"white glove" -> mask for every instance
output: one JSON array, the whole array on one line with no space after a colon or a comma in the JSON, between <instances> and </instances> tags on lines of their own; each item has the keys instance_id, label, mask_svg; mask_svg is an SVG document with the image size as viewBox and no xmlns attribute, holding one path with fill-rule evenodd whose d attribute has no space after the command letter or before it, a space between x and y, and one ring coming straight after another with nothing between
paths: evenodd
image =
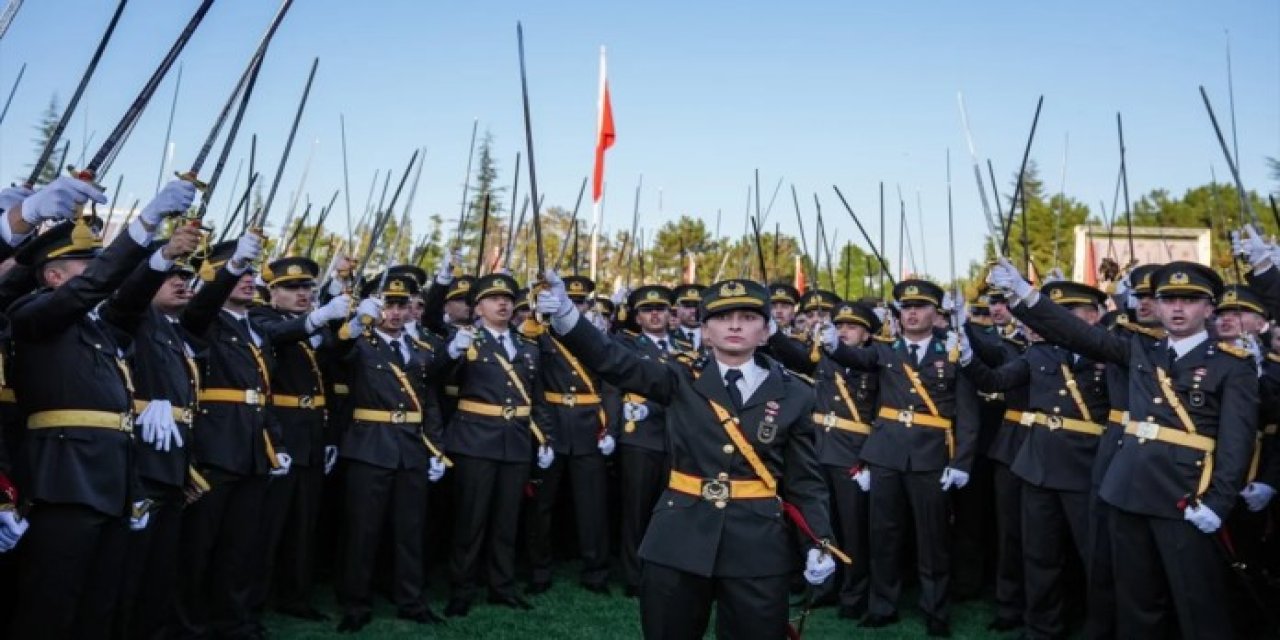
<instances>
[{"instance_id":1,"label":"white glove","mask_svg":"<svg viewBox=\"0 0 1280 640\"><path fill-rule=\"evenodd\" d=\"M589 311L586 315L589 321L595 328L603 333L607 333L609 328L608 322L608 318L601 314L594 311Z\"/></svg>"},{"instance_id":2,"label":"white glove","mask_svg":"<svg viewBox=\"0 0 1280 640\"><path fill-rule=\"evenodd\" d=\"M834 561L830 555L816 548L808 550L804 573L804 577L809 584L816 586L821 584L827 580L836 570L836 566Z\"/></svg>"},{"instance_id":3,"label":"white glove","mask_svg":"<svg viewBox=\"0 0 1280 640\"><path fill-rule=\"evenodd\" d=\"M997 263L991 267L987 280L990 285L999 290L1010 292L1020 298L1027 298L1034 290L1030 284L1026 281L1012 264L1004 257L998 259Z\"/></svg>"},{"instance_id":4,"label":"white glove","mask_svg":"<svg viewBox=\"0 0 1280 640\"><path fill-rule=\"evenodd\" d=\"M238 239L235 250L229 262L229 265L235 265L235 269L242 271L250 264L259 258L263 249L263 238L254 232L247 232Z\"/></svg>"},{"instance_id":5,"label":"white glove","mask_svg":"<svg viewBox=\"0 0 1280 640\"><path fill-rule=\"evenodd\" d=\"M140 531L146 528L149 522L150 514L150 510L145 508L147 501L136 501L133 506L133 513L142 512L138 516L130 515L129 529L133 531Z\"/></svg>"},{"instance_id":6,"label":"white glove","mask_svg":"<svg viewBox=\"0 0 1280 640\"><path fill-rule=\"evenodd\" d=\"M448 355L455 360L461 357L473 344L475 334L473 329L466 327L458 329L447 347Z\"/></svg>"},{"instance_id":7,"label":"white glove","mask_svg":"<svg viewBox=\"0 0 1280 640\"><path fill-rule=\"evenodd\" d=\"M972 361L974 354L971 343L966 333L962 332L958 332L959 338L959 361L961 365L967 365Z\"/></svg>"},{"instance_id":8,"label":"white glove","mask_svg":"<svg viewBox=\"0 0 1280 640\"><path fill-rule=\"evenodd\" d=\"M1204 533L1209 534L1213 533L1221 527L1222 522L1219 516L1210 509L1200 504L1193 504L1184 509L1184 519L1192 524Z\"/></svg>"},{"instance_id":9,"label":"white glove","mask_svg":"<svg viewBox=\"0 0 1280 640\"><path fill-rule=\"evenodd\" d=\"M625 303L631 292L628 287L623 286L613 292L610 298L611 302L617 307Z\"/></svg>"},{"instance_id":10,"label":"white glove","mask_svg":"<svg viewBox=\"0 0 1280 640\"><path fill-rule=\"evenodd\" d=\"M427 477L429 482L433 483L437 482L445 475L446 467L440 458L433 456L429 460L429 464Z\"/></svg>"},{"instance_id":11,"label":"white glove","mask_svg":"<svg viewBox=\"0 0 1280 640\"><path fill-rule=\"evenodd\" d=\"M851 477L863 492L869 492L871 487L871 478L869 469L864 466L858 469Z\"/></svg>"},{"instance_id":12,"label":"white glove","mask_svg":"<svg viewBox=\"0 0 1280 640\"><path fill-rule=\"evenodd\" d=\"M0 211L6 211L10 209L35 193L32 189L17 185L6 188L0 190Z\"/></svg>"},{"instance_id":13,"label":"white glove","mask_svg":"<svg viewBox=\"0 0 1280 640\"><path fill-rule=\"evenodd\" d=\"M188 211L194 201L196 194L196 188L194 183L186 180L172 180L164 186L144 208L138 216L147 227L154 227L167 217L184 214Z\"/></svg>"},{"instance_id":14,"label":"white glove","mask_svg":"<svg viewBox=\"0 0 1280 640\"><path fill-rule=\"evenodd\" d=\"M544 274L544 281L547 286L538 293L536 302L537 312L552 318L564 318L577 308L568 296L563 281L554 270L549 269Z\"/></svg>"},{"instance_id":15,"label":"white glove","mask_svg":"<svg viewBox=\"0 0 1280 640\"><path fill-rule=\"evenodd\" d=\"M1233 247L1238 255L1246 256L1251 266L1257 268L1270 260L1273 247L1263 239L1251 225L1246 225L1240 234L1238 234L1233 242Z\"/></svg>"},{"instance_id":16,"label":"white glove","mask_svg":"<svg viewBox=\"0 0 1280 640\"><path fill-rule=\"evenodd\" d=\"M946 467L943 472L940 481L943 491L947 491L952 488L961 489L966 485L970 477L968 473L951 467Z\"/></svg>"},{"instance_id":17,"label":"white glove","mask_svg":"<svg viewBox=\"0 0 1280 640\"><path fill-rule=\"evenodd\" d=\"M337 446L333 445L327 445L324 449L324 474L327 475L331 474L337 463L339 454L339 450Z\"/></svg>"},{"instance_id":18,"label":"white glove","mask_svg":"<svg viewBox=\"0 0 1280 640\"><path fill-rule=\"evenodd\" d=\"M439 263L435 279L438 284L447 286L453 281L453 264L461 264L461 252L457 250L444 252Z\"/></svg>"},{"instance_id":19,"label":"white glove","mask_svg":"<svg viewBox=\"0 0 1280 640\"><path fill-rule=\"evenodd\" d=\"M1066 280L1064 273L1060 267L1054 267L1043 280L1043 284L1047 284Z\"/></svg>"},{"instance_id":20,"label":"white glove","mask_svg":"<svg viewBox=\"0 0 1280 640\"><path fill-rule=\"evenodd\" d=\"M637 422L645 420L649 415L649 409L644 403L626 402L623 406L623 413L625 420L632 422Z\"/></svg>"},{"instance_id":21,"label":"white glove","mask_svg":"<svg viewBox=\"0 0 1280 640\"><path fill-rule=\"evenodd\" d=\"M382 318L383 301L377 298L370 297L361 301L357 307L356 319L366 317L376 324Z\"/></svg>"},{"instance_id":22,"label":"white glove","mask_svg":"<svg viewBox=\"0 0 1280 640\"><path fill-rule=\"evenodd\" d=\"M615 439L610 435L607 434L598 441L597 446L598 448L604 456L609 456L614 452L616 445Z\"/></svg>"},{"instance_id":23,"label":"white glove","mask_svg":"<svg viewBox=\"0 0 1280 640\"><path fill-rule=\"evenodd\" d=\"M328 286L327 291L330 296L336 296L344 294L346 282L335 275L335 276L331 278Z\"/></svg>"},{"instance_id":24,"label":"white glove","mask_svg":"<svg viewBox=\"0 0 1280 640\"><path fill-rule=\"evenodd\" d=\"M1265 509L1276 493L1276 489L1267 484L1255 481L1248 484L1240 493L1241 498L1242 498L1251 512L1257 512Z\"/></svg>"},{"instance_id":25,"label":"white glove","mask_svg":"<svg viewBox=\"0 0 1280 640\"><path fill-rule=\"evenodd\" d=\"M1133 290L1130 280L1130 274L1126 273L1120 280L1115 283L1113 294L1115 296L1127 300L1127 296L1131 294Z\"/></svg>"},{"instance_id":26,"label":"white glove","mask_svg":"<svg viewBox=\"0 0 1280 640\"><path fill-rule=\"evenodd\" d=\"M137 418L137 422L142 428L142 440L154 446L157 451L168 451L172 448L182 448L184 444L173 416L171 403L167 400L152 400Z\"/></svg>"},{"instance_id":27,"label":"white glove","mask_svg":"<svg viewBox=\"0 0 1280 640\"><path fill-rule=\"evenodd\" d=\"M944 351L949 354L954 350L959 348L960 344L960 340L958 332L953 330L954 331L947 331Z\"/></svg>"},{"instance_id":28,"label":"white glove","mask_svg":"<svg viewBox=\"0 0 1280 640\"><path fill-rule=\"evenodd\" d=\"M63 176L57 178L25 199L22 203L21 217L28 223L34 225L47 220L66 220L75 216L79 207L90 200L102 204L109 202L104 194L89 182L68 176Z\"/></svg>"},{"instance_id":29,"label":"white glove","mask_svg":"<svg viewBox=\"0 0 1280 640\"><path fill-rule=\"evenodd\" d=\"M277 466L269 471L270 475L276 477L282 477L288 474L292 463L292 458L288 453L278 452L276 455Z\"/></svg>"},{"instance_id":30,"label":"white glove","mask_svg":"<svg viewBox=\"0 0 1280 640\"><path fill-rule=\"evenodd\" d=\"M541 469L546 469L550 467L554 461L555 453L549 446L543 445L538 449L537 456L537 466Z\"/></svg>"},{"instance_id":31,"label":"white glove","mask_svg":"<svg viewBox=\"0 0 1280 640\"><path fill-rule=\"evenodd\" d=\"M834 324L827 323L823 325L820 331L820 338L822 346L828 351L833 351L838 347L839 341L838 332Z\"/></svg>"},{"instance_id":32,"label":"white glove","mask_svg":"<svg viewBox=\"0 0 1280 640\"><path fill-rule=\"evenodd\" d=\"M333 298L327 303L311 312L308 317L308 322L312 327L319 328L332 321L343 320L346 316L351 304L351 297L345 294L341 294Z\"/></svg>"},{"instance_id":33,"label":"white glove","mask_svg":"<svg viewBox=\"0 0 1280 640\"><path fill-rule=\"evenodd\" d=\"M15 547L29 526L29 522L18 518L16 511L12 509L0 510L0 553L7 552Z\"/></svg>"},{"instance_id":34,"label":"white glove","mask_svg":"<svg viewBox=\"0 0 1280 640\"><path fill-rule=\"evenodd\" d=\"M955 303L954 299L949 291L944 291L944 295L940 305L942 310L950 311L954 310Z\"/></svg>"}]
</instances>

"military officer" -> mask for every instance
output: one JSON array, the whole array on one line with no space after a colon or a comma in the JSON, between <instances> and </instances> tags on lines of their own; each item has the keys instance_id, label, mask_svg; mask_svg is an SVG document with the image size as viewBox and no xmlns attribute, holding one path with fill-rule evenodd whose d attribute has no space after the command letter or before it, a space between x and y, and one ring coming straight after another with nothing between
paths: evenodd
<instances>
[{"instance_id":1,"label":"military officer","mask_svg":"<svg viewBox=\"0 0 1280 640\"><path fill-rule=\"evenodd\" d=\"M1149 343L1135 336L1123 338L1087 324L1056 305L1047 303L1003 260L990 272L992 285L1012 292L1022 301L1014 307L1019 317L1044 337L1086 357L1127 365L1129 373L1128 415L1123 438L1103 477L1099 496L1112 507L1109 514L1117 599L1117 632L1119 637L1166 637L1174 632L1174 614L1179 632L1185 638L1231 637L1223 559L1214 536L1239 496L1253 450L1258 414L1257 370L1248 351L1212 339L1205 326L1224 287L1215 271L1199 264L1179 261L1166 264L1150 276L1166 338Z\"/></svg>"},{"instance_id":2,"label":"military officer","mask_svg":"<svg viewBox=\"0 0 1280 640\"><path fill-rule=\"evenodd\" d=\"M908 507L914 522L922 608L926 616L927 631L933 636L949 636L948 587L950 564L947 492L967 485L975 453L978 423L976 394L968 379L958 374L956 337L935 331L934 321L944 294L939 286L924 280L909 279L899 282L893 291L900 313L902 335L892 342L876 342L867 347L838 346L834 328L824 330L823 340L837 363L860 371L879 372L880 405L871 433L861 451L862 460L870 467L870 502L871 594L868 612L861 624L871 629L898 622L897 603L902 589L898 552L905 533Z\"/></svg>"},{"instance_id":3,"label":"military officer","mask_svg":"<svg viewBox=\"0 0 1280 640\"><path fill-rule=\"evenodd\" d=\"M578 312L554 271L544 274L549 288L538 296L537 310L550 316L552 327L570 351L623 391L637 393L668 406L669 431L671 469L668 485L651 519L640 553L645 563L641 600L642 627L647 638L695 638L704 635L713 603L717 605L718 638L781 637L786 633L788 583L798 563L783 512L798 513L811 546L807 554L805 577L815 585L827 580L835 570L827 508L828 497L814 449L812 388L755 350L769 335L767 288L745 280L727 280L708 287L700 303L701 337L709 355L700 367L645 358L605 337Z\"/></svg>"},{"instance_id":4,"label":"military officer","mask_svg":"<svg viewBox=\"0 0 1280 640\"><path fill-rule=\"evenodd\" d=\"M687 284L676 288L674 292L675 300L674 310L676 321L676 328L682 335L685 340L693 345L694 350L702 350L701 329L698 311L705 285L697 284Z\"/></svg>"},{"instance_id":5,"label":"military officer","mask_svg":"<svg viewBox=\"0 0 1280 640\"><path fill-rule=\"evenodd\" d=\"M780 330L785 334L791 334L796 313L796 308L800 298L800 293L791 285L784 283L775 283L770 286L770 316Z\"/></svg>"}]
</instances>

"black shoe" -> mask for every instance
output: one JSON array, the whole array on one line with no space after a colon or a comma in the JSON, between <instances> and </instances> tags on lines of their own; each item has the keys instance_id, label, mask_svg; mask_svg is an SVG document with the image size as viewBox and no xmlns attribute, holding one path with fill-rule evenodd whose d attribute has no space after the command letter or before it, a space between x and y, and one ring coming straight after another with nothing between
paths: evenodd
<instances>
[{"instance_id":1,"label":"black shoe","mask_svg":"<svg viewBox=\"0 0 1280 640\"><path fill-rule=\"evenodd\" d=\"M551 581L537 581L529 584L525 591L526 595L534 596L542 594L551 589Z\"/></svg>"},{"instance_id":2,"label":"black shoe","mask_svg":"<svg viewBox=\"0 0 1280 640\"><path fill-rule=\"evenodd\" d=\"M590 592L607 597L611 595L609 587L606 583L584 583L580 584L584 589Z\"/></svg>"},{"instance_id":3,"label":"black shoe","mask_svg":"<svg viewBox=\"0 0 1280 640\"><path fill-rule=\"evenodd\" d=\"M858 626L864 628L880 628L892 625L899 622L899 617L897 613L887 615L871 614L862 619Z\"/></svg>"},{"instance_id":4,"label":"black shoe","mask_svg":"<svg viewBox=\"0 0 1280 640\"><path fill-rule=\"evenodd\" d=\"M355 614L345 614L337 627L337 631L341 633L356 633L371 622L371 613L366 612Z\"/></svg>"},{"instance_id":5,"label":"black shoe","mask_svg":"<svg viewBox=\"0 0 1280 640\"><path fill-rule=\"evenodd\" d=\"M514 594L490 594L488 601L490 603L508 607L513 609L522 610L531 610L533 607L525 600L519 596Z\"/></svg>"},{"instance_id":6,"label":"black shoe","mask_svg":"<svg viewBox=\"0 0 1280 640\"><path fill-rule=\"evenodd\" d=\"M470 600L456 597L449 600L444 611L444 615L448 617L463 617L468 615L471 605Z\"/></svg>"},{"instance_id":7,"label":"black shoe","mask_svg":"<svg viewBox=\"0 0 1280 640\"><path fill-rule=\"evenodd\" d=\"M399 612L398 618L415 622L419 624L429 624L433 625L442 624L446 622L444 618L436 614L429 608L424 608L420 610L411 612Z\"/></svg>"},{"instance_id":8,"label":"black shoe","mask_svg":"<svg viewBox=\"0 0 1280 640\"><path fill-rule=\"evenodd\" d=\"M838 617L844 619L851 619L856 620L860 619L864 616L866 609L866 605L841 605L838 612Z\"/></svg>"},{"instance_id":9,"label":"black shoe","mask_svg":"<svg viewBox=\"0 0 1280 640\"><path fill-rule=\"evenodd\" d=\"M996 617L988 624L986 628L991 631L1004 632L1013 630L1022 627L1023 623L1019 620L1014 618Z\"/></svg>"},{"instance_id":10,"label":"black shoe","mask_svg":"<svg viewBox=\"0 0 1280 640\"><path fill-rule=\"evenodd\" d=\"M949 623L931 618L927 622L927 635L930 637L936 637L947 638L951 637L951 630Z\"/></svg>"},{"instance_id":11,"label":"black shoe","mask_svg":"<svg viewBox=\"0 0 1280 640\"><path fill-rule=\"evenodd\" d=\"M276 612L285 616L304 620L315 621L325 621L329 620L329 616L310 605L301 604L295 605L284 605L277 607Z\"/></svg>"},{"instance_id":12,"label":"black shoe","mask_svg":"<svg viewBox=\"0 0 1280 640\"><path fill-rule=\"evenodd\" d=\"M638 598L640 590L637 586L628 585L624 589L624 593L625 597L630 598Z\"/></svg>"}]
</instances>

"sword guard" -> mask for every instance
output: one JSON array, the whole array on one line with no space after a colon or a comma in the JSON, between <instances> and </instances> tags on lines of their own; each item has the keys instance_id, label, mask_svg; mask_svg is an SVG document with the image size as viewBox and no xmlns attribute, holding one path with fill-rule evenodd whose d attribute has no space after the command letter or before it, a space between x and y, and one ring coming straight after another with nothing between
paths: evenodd
<instances>
[{"instance_id":1,"label":"sword guard","mask_svg":"<svg viewBox=\"0 0 1280 640\"><path fill-rule=\"evenodd\" d=\"M192 183L198 190L203 191L207 190L208 184L198 179L197 175L193 172L189 171L185 172L175 172L175 175L178 179Z\"/></svg>"}]
</instances>

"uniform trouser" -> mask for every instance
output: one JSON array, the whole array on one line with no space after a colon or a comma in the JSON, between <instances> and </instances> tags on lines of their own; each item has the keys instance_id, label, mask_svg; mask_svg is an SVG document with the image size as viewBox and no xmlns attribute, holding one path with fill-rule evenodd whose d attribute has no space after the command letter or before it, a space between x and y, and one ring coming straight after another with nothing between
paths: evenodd
<instances>
[{"instance_id":1,"label":"uniform trouser","mask_svg":"<svg viewBox=\"0 0 1280 640\"><path fill-rule=\"evenodd\" d=\"M29 527L18 546L22 554L18 601L12 628L12 638L68 639L105 638L110 635L124 564L128 530L128 518L108 515L83 505L42 503L35 506L28 515Z\"/></svg>"},{"instance_id":2,"label":"uniform trouser","mask_svg":"<svg viewBox=\"0 0 1280 640\"><path fill-rule=\"evenodd\" d=\"M266 605L274 589L277 604L290 607L309 606L316 532L321 494L324 479L323 466L306 467L295 464L285 476L271 478L267 487L262 523L261 559L257 564L262 574L254 590L252 605L255 611L260 611Z\"/></svg>"},{"instance_id":3,"label":"uniform trouser","mask_svg":"<svg viewBox=\"0 0 1280 640\"><path fill-rule=\"evenodd\" d=\"M1071 550L1083 559L1087 545L1088 509L1089 494L1085 492L1057 491L1024 483L1022 498L1023 555L1026 581L1026 597L1025 634L1027 638L1062 638L1066 636L1065 603L1065 573Z\"/></svg>"},{"instance_id":4,"label":"uniform trouser","mask_svg":"<svg viewBox=\"0 0 1280 640\"><path fill-rule=\"evenodd\" d=\"M1020 620L1024 617L1025 599L1022 505L1024 482L1013 473L1008 465L998 461L993 461L994 492L996 505L997 556L995 594L997 606L997 617L1003 620Z\"/></svg>"},{"instance_id":5,"label":"uniform trouser","mask_svg":"<svg viewBox=\"0 0 1280 640\"><path fill-rule=\"evenodd\" d=\"M253 586L261 573L255 567L260 539L258 531L267 485L267 475L241 476L210 469L202 472L211 485L210 491L186 509L183 516L180 551L183 563L179 581L180 587L175 636L205 635L211 628L218 636L233 637L253 635L255 628L249 603Z\"/></svg>"},{"instance_id":6,"label":"uniform trouser","mask_svg":"<svg viewBox=\"0 0 1280 640\"><path fill-rule=\"evenodd\" d=\"M659 564L644 563L640 600L642 630L646 639L677 640L698 640L704 637L714 601L716 607L716 638L731 640L773 640L786 637L787 629L789 575L734 578L701 576Z\"/></svg>"},{"instance_id":7,"label":"uniform trouser","mask_svg":"<svg viewBox=\"0 0 1280 640\"><path fill-rule=\"evenodd\" d=\"M532 516L527 522L527 545L534 583L550 582L552 573L552 519L561 482L567 473L572 494L580 554L582 559L581 582L590 585L601 585L607 582L609 567L607 481L606 458L597 452L593 454L557 456L549 468L533 470L533 478L542 480L536 494Z\"/></svg>"},{"instance_id":8,"label":"uniform trouser","mask_svg":"<svg viewBox=\"0 0 1280 640\"><path fill-rule=\"evenodd\" d=\"M348 459L346 463L346 488L345 507L347 516L343 568L338 591L340 602L348 614L366 614L372 610L371 582L383 525L389 515L392 527L394 579L393 599L400 613L413 614L425 609L422 590L424 586L422 552L423 528L427 505L427 472L426 468L406 469L390 469Z\"/></svg>"},{"instance_id":9,"label":"uniform trouser","mask_svg":"<svg viewBox=\"0 0 1280 640\"><path fill-rule=\"evenodd\" d=\"M868 613L885 616L895 614L902 589L901 562L901 545L908 528L908 516L914 521L918 576L920 585L919 605L924 614L942 622L949 622L948 595L950 556L949 505L939 482L941 471L898 471L875 465L870 465L872 479L870 505L871 594Z\"/></svg>"},{"instance_id":10,"label":"uniform trouser","mask_svg":"<svg viewBox=\"0 0 1280 640\"><path fill-rule=\"evenodd\" d=\"M954 517L952 527L953 548L950 587L953 595L959 598L973 598L979 596L986 585L987 560L992 550L991 537L994 532L992 525L993 509L992 501L993 491L992 467L996 464L984 456L976 456L970 474L970 479L965 487L951 490L951 506Z\"/></svg>"},{"instance_id":11,"label":"uniform trouser","mask_svg":"<svg viewBox=\"0 0 1280 640\"><path fill-rule=\"evenodd\" d=\"M144 480L144 488L149 498L154 501L147 526L141 530L129 532L127 546L124 575L119 591L114 637L119 639L148 638L155 634L167 623L175 605L181 563L180 548L182 513L185 503L182 488L148 484Z\"/></svg>"},{"instance_id":12,"label":"uniform trouser","mask_svg":"<svg viewBox=\"0 0 1280 640\"><path fill-rule=\"evenodd\" d=\"M625 445L619 447L621 471L621 510L620 551L626 587L640 588L642 573L642 562L638 556L638 549L649 523L653 510L667 482L669 473L666 453Z\"/></svg>"},{"instance_id":13,"label":"uniform trouser","mask_svg":"<svg viewBox=\"0 0 1280 640\"><path fill-rule=\"evenodd\" d=\"M1231 618L1228 614L1224 560L1212 534L1204 534L1185 520L1150 517L1135 514L1113 507L1109 514L1117 606L1117 637L1128 639L1163 638L1172 637L1176 628L1183 638L1233 638Z\"/></svg>"},{"instance_id":14,"label":"uniform trouser","mask_svg":"<svg viewBox=\"0 0 1280 640\"><path fill-rule=\"evenodd\" d=\"M837 564L840 574L838 579L826 583L838 589L838 600L841 607L865 608L867 604L869 584L869 518L870 494L863 491L851 477L847 467L823 465L827 483L830 488L832 522L839 548L856 559L852 565Z\"/></svg>"},{"instance_id":15,"label":"uniform trouser","mask_svg":"<svg viewBox=\"0 0 1280 640\"><path fill-rule=\"evenodd\" d=\"M1110 515L1113 508L1098 496L1098 486L1093 486L1090 492L1088 550L1085 554L1087 587L1087 608L1088 614L1085 625L1085 635L1092 640L1109 640L1116 637L1116 600L1110 527Z\"/></svg>"},{"instance_id":16,"label":"uniform trouser","mask_svg":"<svg viewBox=\"0 0 1280 640\"><path fill-rule=\"evenodd\" d=\"M450 567L453 598L468 600L473 596L482 549L487 549L486 582L491 593L497 595L514 595L514 564L518 522L524 487L528 479L530 464L526 462L506 462L454 454L455 498L455 516Z\"/></svg>"}]
</instances>

